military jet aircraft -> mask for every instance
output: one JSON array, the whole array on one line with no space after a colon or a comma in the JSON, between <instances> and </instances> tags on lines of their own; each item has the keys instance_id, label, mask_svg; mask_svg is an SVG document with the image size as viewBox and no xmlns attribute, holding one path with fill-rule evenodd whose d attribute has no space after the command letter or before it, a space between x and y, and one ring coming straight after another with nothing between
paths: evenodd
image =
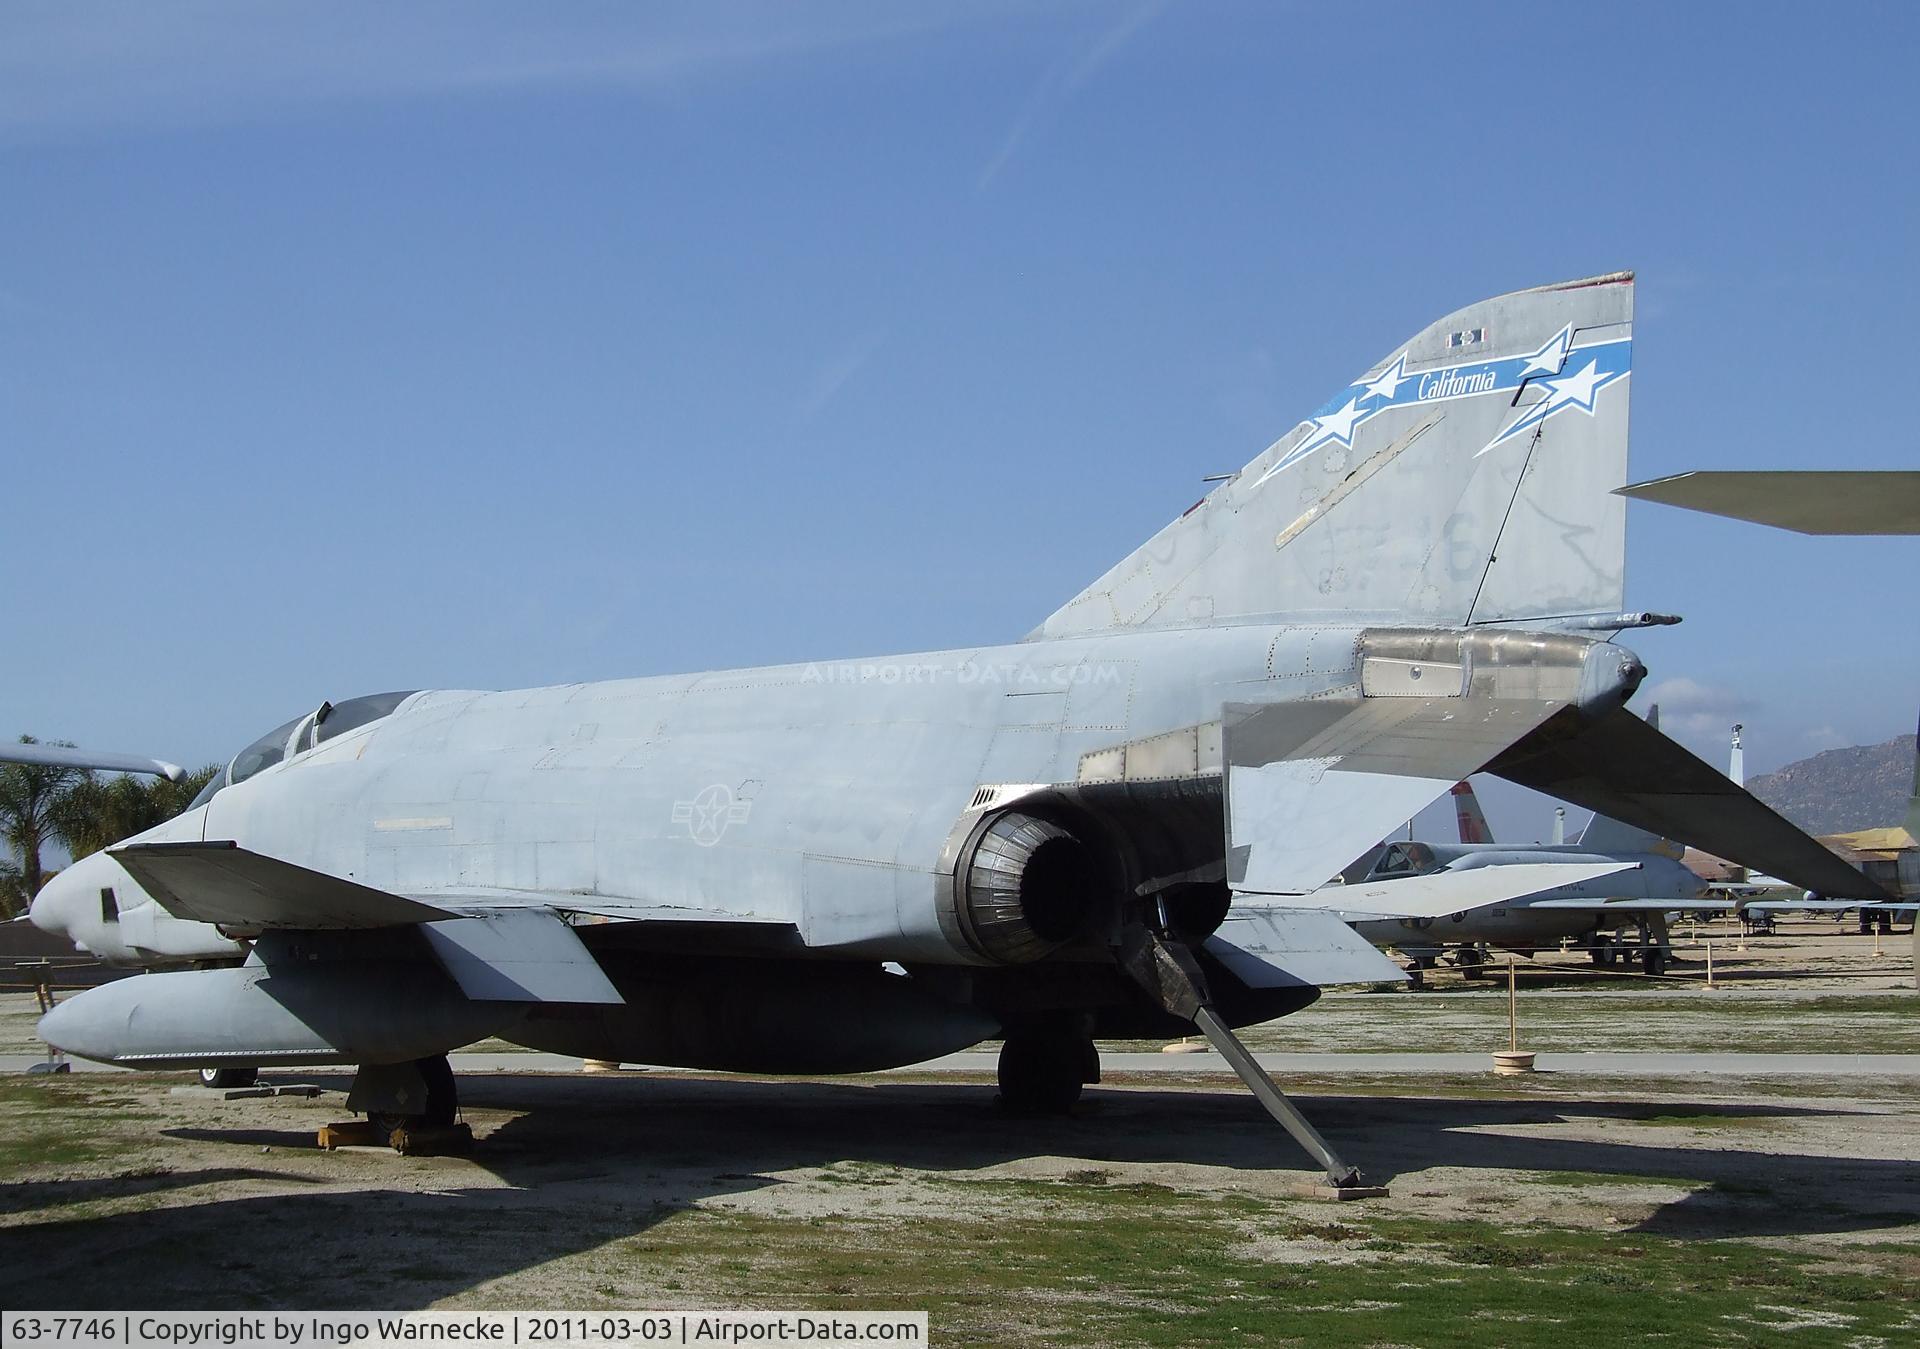
<instances>
[{"instance_id":1,"label":"military jet aircraft","mask_svg":"<svg viewBox=\"0 0 1920 1349\"><path fill-rule=\"evenodd\" d=\"M359 1065L348 1103L369 1113L448 1120L456 1104L447 1051L489 1035L581 1057L772 1073L842 1072L904 1064L1001 1036L1000 1091L1012 1107L1064 1109L1099 1072L1094 1037L1205 1033L1337 1186L1358 1178L1241 1048L1231 1029L1305 1007L1325 984L1398 978L1398 969L1333 916L1334 906L1405 916L1444 914L1541 887L1527 866L1327 888L1338 868L1461 778L1482 769L1834 893L1876 894L1876 886L1624 708L1645 666L1611 637L1659 618L1623 610L1624 502L1633 282L1622 273L1513 293L1450 314L1395 350L1018 641L1004 646L502 692L431 690L325 705L276 729L235 759L201 806L57 877L34 905L50 924L121 884L251 947L238 967L140 974L70 998L40 1022L47 1042L81 1056L137 1067L342 1063Z\"/></svg>"},{"instance_id":2,"label":"military jet aircraft","mask_svg":"<svg viewBox=\"0 0 1920 1349\"><path fill-rule=\"evenodd\" d=\"M1495 905L1462 910L1442 918L1358 919L1352 925L1375 945L1401 951L1412 960L1411 976L1417 985L1424 971L1449 952L1464 969L1479 969L1489 947L1530 953L1572 937L1586 941L1597 965L1613 964L1619 949L1601 935L1630 924L1640 931L1638 946L1647 973L1662 973L1667 959L1666 914L1675 910L1718 911L1733 907L1733 900L1713 898L1709 884L1680 861L1683 849L1654 833L1596 814L1572 844L1499 844L1494 840L1470 783L1460 782L1452 790L1460 839L1458 843L1410 840L1388 843L1357 880L1370 881L1542 863L1617 863L1629 869L1596 879L1552 887ZM1658 707L1649 709L1647 725L1658 727Z\"/></svg>"},{"instance_id":3,"label":"military jet aircraft","mask_svg":"<svg viewBox=\"0 0 1920 1349\"><path fill-rule=\"evenodd\" d=\"M1358 932L1376 945L1402 952L1412 961L1410 976L1419 985L1423 972L1449 954L1465 971L1479 970L1491 948L1530 954L1572 938L1585 943L1598 965L1612 965L1622 949L1605 935L1627 925L1641 930L1636 948L1647 973L1662 973L1666 963L1665 915L1674 911L1720 912L1735 906L1732 900L1712 898L1710 888L1654 839L1607 839L1604 830L1590 829L1572 844L1455 844L1404 840L1389 844L1364 879L1374 881L1546 863L1618 863L1625 869L1590 880L1551 888L1439 917L1349 920Z\"/></svg>"}]
</instances>

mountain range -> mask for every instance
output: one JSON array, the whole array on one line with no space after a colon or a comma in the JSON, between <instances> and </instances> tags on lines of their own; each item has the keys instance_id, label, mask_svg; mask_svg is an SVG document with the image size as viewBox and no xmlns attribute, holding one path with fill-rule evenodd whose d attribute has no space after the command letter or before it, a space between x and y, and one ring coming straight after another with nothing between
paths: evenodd
<instances>
[{"instance_id":1,"label":"mountain range","mask_svg":"<svg viewBox=\"0 0 1920 1349\"><path fill-rule=\"evenodd\" d=\"M1824 751L1768 774L1751 777L1746 785L1757 797L1812 834L1828 834L1904 824L1915 769L1915 736L1906 734L1876 745L1846 747Z\"/></svg>"}]
</instances>

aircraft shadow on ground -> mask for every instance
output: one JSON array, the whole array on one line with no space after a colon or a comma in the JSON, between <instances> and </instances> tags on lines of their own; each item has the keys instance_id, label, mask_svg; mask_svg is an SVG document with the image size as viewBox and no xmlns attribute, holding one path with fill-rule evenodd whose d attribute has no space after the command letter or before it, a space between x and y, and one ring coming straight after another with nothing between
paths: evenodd
<instances>
[{"instance_id":1,"label":"aircraft shadow on ground","mask_svg":"<svg viewBox=\"0 0 1920 1349\"><path fill-rule=\"evenodd\" d=\"M22 1213L69 1204L104 1199L120 1199L200 1186L254 1180L278 1182L308 1183L305 1178L254 1168L223 1167L186 1171L158 1171L148 1174L113 1177L0 1183L0 1215ZM312 1138L302 1136L309 1145Z\"/></svg>"},{"instance_id":2,"label":"aircraft shadow on ground","mask_svg":"<svg viewBox=\"0 0 1920 1349\"><path fill-rule=\"evenodd\" d=\"M147 1190L87 1181L89 1198L234 1181L197 1202L0 1229L0 1301L9 1306L170 1307L423 1306L504 1276L640 1235L697 1202L781 1184L773 1173L853 1162L962 1175L1034 1158L1057 1159L1058 1175L1107 1163L1212 1166L1312 1180L1297 1149L1238 1088L1192 1091L1094 1089L1070 1119L1015 1119L998 1110L991 1087L965 1084L787 1082L630 1074L615 1078L471 1076L461 1083L468 1108L522 1112L486 1133L471 1159L391 1159L392 1187L374 1189L357 1167L352 1190L323 1184L296 1194L260 1194L248 1182L299 1178L233 1167L152 1178ZM1519 1185L1536 1172L1574 1172L1691 1183L1700 1187L1662 1207L1638 1230L1696 1237L1789 1235L1870 1230L1920 1218L1920 1178L1907 1160L1676 1147L1556 1136L1547 1130L1570 1119L1636 1121L1673 1117L1695 1127L1858 1113L1844 1107L1324 1096L1301 1098L1305 1110L1370 1177L1387 1182L1440 1166L1508 1172ZM247 1147L312 1147L310 1133L242 1127L166 1131L171 1136ZM476 1166L505 1184L473 1185ZM645 1256L610 1254L609 1269Z\"/></svg>"}]
</instances>

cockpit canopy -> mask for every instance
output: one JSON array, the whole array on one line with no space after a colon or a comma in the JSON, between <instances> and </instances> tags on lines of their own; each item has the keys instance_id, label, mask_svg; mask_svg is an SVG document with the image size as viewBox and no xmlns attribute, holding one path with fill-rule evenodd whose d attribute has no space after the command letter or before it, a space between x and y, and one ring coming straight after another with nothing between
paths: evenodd
<instances>
[{"instance_id":1,"label":"cockpit canopy","mask_svg":"<svg viewBox=\"0 0 1920 1349\"><path fill-rule=\"evenodd\" d=\"M1438 869L1439 864L1433 848L1425 843L1410 841L1399 841L1388 844L1372 870L1369 879L1387 879L1425 874Z\"/></svg>"},{"instance_id":2,"label":"cockpit canopy","mask_svg":"<svg viewBox=\"0 0 1920 1349\"><path fill-rule=\"evenodd\" d=\"M239 783L286 759L348 732L359 729L392 713L418 690L405 690L368 695L336 704L325 702L316 710L277 727L242 749L221 772L217 773L194 799L190 808L206 805L222 788Z\"/></svg>"}]
</instances>

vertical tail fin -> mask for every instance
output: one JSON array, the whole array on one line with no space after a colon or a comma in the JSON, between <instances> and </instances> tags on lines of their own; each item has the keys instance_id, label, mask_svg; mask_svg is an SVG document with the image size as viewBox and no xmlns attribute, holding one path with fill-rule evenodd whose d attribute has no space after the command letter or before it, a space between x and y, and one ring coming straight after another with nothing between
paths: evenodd
<instances>
[{"instance_id":1,"label":"vertical tail fin","mask_svg":"<svg viewBox=\"0 0 1920 1349\"><path fill-rule=\"evenodd\" d=\"M1457 828L1460 842L1464 844L1488 844L1494 842L1487 820L1470 783L1466 781L1459 781L1452 787L1451 792L1455 805Z\"/></svg>"},{"instance_id":2,"label":"vertical tail fin","mask_svg":"<svg viewBox=\"0 0 1920 1349\"><path fill-rule=\"evenodd\" d=\"M1221 486L1046 620L1032 637L1057 637L1137 627L1177 627L1281 619L1455 626L1617 615L1623 604L1624 501L1610 492L1625 483L1633 285L1625 273L1508 294L1457 311L1402 344Z\"/></svg>"},{"instance_id":3,"label":"vertical tail fin","mask_svg":"<svg viewBox=\"0 0 1920 1349\"><path fill-rule=\"evenodd\" d=\"M1731 739L1728 774L1730 781L1739 786L1744 786L1744 754L1741 736L1743 724L1736 723L1731 728Z\"/></svg>"}]
</instances>

